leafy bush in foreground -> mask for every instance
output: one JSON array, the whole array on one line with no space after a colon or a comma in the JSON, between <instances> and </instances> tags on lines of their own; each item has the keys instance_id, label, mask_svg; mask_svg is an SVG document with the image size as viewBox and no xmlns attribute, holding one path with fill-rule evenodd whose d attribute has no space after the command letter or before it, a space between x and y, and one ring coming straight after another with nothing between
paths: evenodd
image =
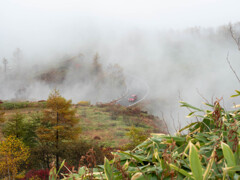
<instances>
[{"instance_id":1,"label":"leafy bush in foreground","mask_svg":"<svg viewBox=\"0 0 240 180\"><path fill-rule=\"evenodd\" d=\"M110 180L115 179L127 179L138 180L147 179L151 180L158 179L194 179L198 180L207 179L239 179L240 177L240 119L240 109L233 111L225 111L220 105L219 99L213 104L215 105L205 104L213 110L203 110L190 105L184 102L180 102L182 106L194 110L188 116L201 118L201 121L193 122L179 131L175 136L160 134L152 134L152 137L140 144L131 151L121 151L113 153L114 155L114 159L110 161L105 158L104 164L92 169L88 169L85 167L79 167L78 172L71 172L63 177L66 179L72 179L76 178L83 179L106 179ZM52 178L57 176L53 168L50 173ZM180 132L188 130L188 134L184 135ZM204 113L204 115L199 114Z\"/></svg>"}]
</instances>

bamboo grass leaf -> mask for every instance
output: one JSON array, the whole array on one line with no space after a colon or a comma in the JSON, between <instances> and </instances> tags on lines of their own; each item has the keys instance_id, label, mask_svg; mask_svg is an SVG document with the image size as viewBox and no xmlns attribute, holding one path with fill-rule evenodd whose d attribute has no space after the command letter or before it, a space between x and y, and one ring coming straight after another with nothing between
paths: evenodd
<instances>
[{"instance_id":1,"label":"bamboo grass leaf","mask_svg":"<svg viewBox=\"0 0 240 180\"><path fill-rule=\"evenodd\" d=\"M64 165L65 164L65 160L64 159L60 166L57 173L58 175L61 169Z\"/></svg>"},{"instance_id":2,"label":"bamboo grass leaf","mask_svg":"<svg viewBox=\"0 0 240 180\"><path fill-rule=\"evenodd\" d=\"M121 153L129 156L133 158L139 162L143 165L143 161L144 159L143 158L145 157L140 157L136 155L133 155L133 154L121 151ZM141 158L141 159L140 160L140 158Z\"/></svg>"},{"instance_id":3,"label":"bamboo grass leaf","mask_svg":"<svg viewBox=\"0 0 240 180\"><path fill-rule=\"evenodd\" d=\"M179 132L181 132L187 129L188 129L194 125L200 123L198 122L194 122L190 124L179 130Z\"/></svg>"},{"instance_id":4,"label":"bamboo grass leaf","mask_svg":"<svg viewBox=\"0 0 240 180\"><path fill-rule=\"evenodd\" d=\"M83 167L79 167L78 172L79 175L81 176L85 174L86 172L84 165Z\"/></svg>"},{"instance_id":5,"label":"bamboo grass leaf","mask_svg":"<svg viewBox=\"0 0 240 180\"><path fill-rule=\"evenodd\" d=\"M239 165L240 165L240 140L237 147L237 150L234 155L235 156L236 164Z\"/></svg>"},{"instance_id":6,"label":"bamboo grass leaf","mask_svg":"<svg viewBox=\"0 0 240 180\"><path fill-rule=\"evenodd\" d=\"M234 91L238 94L236 94L229 97L235 97L240 96L240 91L236 90Z\"/></svg>"},{"instance_id":7,"label":"bamboo grass leaf","mask_svg":"<svg viewBox=\"0 0 240 180\"><path fill-rule=\"evenodd\" d=\"M207 103L204 102L203 104L213 108L214 106L214 105Z\"/></svg>"},{"instance_id":8,"label":"bamboo grass leaf","mask_svg":"<svg viewBox=\"0 0 240 180\"><path fill-rule=\"evenodd\" d=\"M193 178L193 176L188 172L182 169L181 169L178 167L172 164L169 164L170 167L176 171L180 173L189 178Z\"/></svg>"},{"instance_id":9,"label":"bamboo grass leaf","mask_svg":"<svg viewBox=\"0 0 240 180\"><path fill-rule=\"evenodd\" d=\"M199 111L203 112L203 110L193 106L183 101L180 101L181 105L182 103L181 107L185 107Z\"/></svg>"},{"instance_id":10,"label":"bamboo grass leaf","mask_svg":"<svg viewBox=\"0 0 240 180\"><path fill-rule=\"evenodd\" d=\"M106 175L107 180L113 180L114 179L113 175L113 171L110 165L109 161L105 156L104 163L104 171Z\"/></svg>"},{"instance_id":11,"label":"bamboo grass leaf","mask_svg":"<svg viewBox=\"0 0 240 180\"><path fill-rule=\"evenodd\" d=\"M236 166L236 163L233 152L232 151L229 146L225 143L221 142L221 145L223 152L224 157L227 163L227 166L230 167Z\"/></svg>"},{"instance_id":12,"label":"bamboo grass leaf","mask_svg":"<svg viewBox=\"0 0 240 180\"><path fill-rule=\"evenodd\" d=\"M142 173L140 172L138 172L132 176L131 180L144 180L144 177Z\"/></svg>"},{"instance_id":13,"label":"bamboo grass leaf","mask_svg":"<svg viewBox=\"0 0 240 180\"><path fill-rule=\"evenodd\" d=\"M202 167L198 154L196 147L190 142L190 151L189 155L190 165L193 175L196 180L202 180L203 178L203 172Z\"/></svg>"},{"instance_id":14,"label":"bamboo grass leaf","mask_svg":"<svg viewBox=\"0 0 240 180\"><path fill-rule=\"evenodd\" d=\"M203 176L203 179L206 180L209 178L210 171L213 165L214 160L215 156L215 147L212 153L209 161L206 169Z\"/></svg>"},{"instance_id":15,"label":"bamboo grass leaf","mask_svg":"<svg viewBox=\"0 0 240 180\"><path fill-rule=\"evenodd\" d=\"M221 146L223 151L224 159L226 160L227 166L228 167L232 167L236 166L236 163L234 155L232 151L229 146L225 143L221 142ZM232 179L234 175L234 172L230 171L226 171L224 172L228 172L229 175Z\"/></svg>"},{"instance_id":16,"label":"bamboo grass leaf","mask_svg":"<svg viewBox=\"0 0 240 180\"><path fill-rule=\"evenodd\" d=\"M192 117L192 115L197 111L193 111L189 113L186 117L188 118Z\"/></svg>"},{"instance_id":17,"label":"bamboo grass leaf","mask_svg":"<svg viewBox=\"0 0 240 180\"><path fill-rule=\"evenodd\" d=\"M229 167L223 168L224 171L229 172L233 172L240 171L240 166L232 166L234 167Z\"/></svg>"}]
</instances>

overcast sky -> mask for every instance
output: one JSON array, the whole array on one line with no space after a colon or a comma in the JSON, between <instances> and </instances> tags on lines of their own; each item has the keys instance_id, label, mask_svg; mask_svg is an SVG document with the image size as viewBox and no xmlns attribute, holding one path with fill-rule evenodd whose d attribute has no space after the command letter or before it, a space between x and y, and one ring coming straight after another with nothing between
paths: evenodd
<instances>
[{"instance_id":1,"label":"overcast sky","mask_svg":"<svg viewBox=\"0 0 240 180\"><path fill-rule=\"evenodd\" d=\"M239 15L240 15L239 10L240 2L236 0L157 0L78 0L0 0L1 26L15 27L22 23L25 24L31 24L48 25L49 22L56 24L66 23L66 21L74 22L86 20L87 21L96 23L101 22L109 23L113 22L142 27L148 26L158 28L168 27L175 28L184 28L192 26L214 26L219 25L233 21L238 21Z\"/></svg>"},{"instance_id":2,"label":"overcast sky","mask_svg":"<svg viewBox=\"0 0 240 180\"><path fill-rule=\"evenodd\" d=\"M59 48L53 42L57 44L62 44L58 39L63 39L65 44L73 44L77 38L92 29L91 33L95 34L103 32L107 33L122 32L134 29L154 30L181 29L197 26L206 27L214 27L232 22L233 23L239 21L240 13L239 9L240 5L240 0L84 0L0 0L0 52L1 56L7 56L17 47L30 51L34 51L33 47L37 48L44 47L50 51Z\"/></svg>"},{"instance_id":3,"label":"overcast sky","mask_svg":"<svg viewBox=\"0 0 240 180\"><path fill-rule=\"evenodd\" d=\"M230 23L240 22L240 0L84 0L0 0L0 71L2 68L2 62L3 56L9 60L9 66L14 63L13 53L16 48L20 48L26 61L31 65L30 61L38 63L45 61L59 60L66 54L73 56L82 53L91 59L92 53L99 52L102 65L116 62L126 70L131 70L132 75L142 75L150 87L151 91L149 98L155 101L150 108L155 115L163 111L167 114L178 108L179 93L189 103L201 102L200 97L196 95L196 87L208 99L212 97L230 96L237 85L234 76L226 62L226 54L230 49L238 51L233 41L226 42L223 37L215 36L220 40L203 36L187 35L178 31L193 27L213 28ZM46 99L49 93L49 87L34 81L28 89L29 97ZM13 75L13 81L9 82L7 86L0 88L0 96L7 98L13 98L18 88L25 86L25 82L16 82ZM76 101L92 88L87 86L78 86L74 89L67 87L66 97ZM234 67L239 67L239 52L230 51L230 59ZM221 79L228 79L224 87ZM25 71L22 76L27 77Z\"/></svg>"}]
</instances>

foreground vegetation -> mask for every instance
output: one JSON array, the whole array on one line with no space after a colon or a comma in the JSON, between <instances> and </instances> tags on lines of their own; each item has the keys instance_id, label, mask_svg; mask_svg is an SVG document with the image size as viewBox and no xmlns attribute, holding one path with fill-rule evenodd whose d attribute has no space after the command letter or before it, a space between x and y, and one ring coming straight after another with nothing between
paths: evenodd
<instances>
[{"instance_id":1,"label":"foreground vegetation","mask_svg":"<svg viewBox=\"0 0 240 180\"><path fill-rule=\"evenodd\" d=\"M214 104L205 104L208 109L202 109L192 106L185 102L180 102L182 107L186 107L192 110L187 117L196 118L196 122L191 123L177 132L174 136L157 133L151 133L151 137L148 137L148 133L156 131L157 125L154 123L155 117L149 115L137 108L126 108L121 106L110 104L98 104L94 107L87 102L79 102L79 104L72 106L70 101L66 101L62 96L56 91L49 96L48 102L40 102L39 106L34 103L25 103L24 108L10 109L3 102L2 107L6 110L2 110L0 114L0 121L2 124L2 134L5 138L0 144L0 154L1 161L0 166L1 178L16 179L106 179L131 179L136 180L147 179L151 180L158 179L240 179L240 110L238 105L235 106L236 110L232 111L228 111L221 107L221 100L217 100ZM117 143L112 143L111 139L104 139L103 133L103 129L106 129L108 136L119 136L123 138L127 137L128 141L122 144L121 149ZM122 136L114 132L118 130L117 128L125 129ZM240 96L240 92L236 90L237 94L232 96ZM80 132L79 126L83 129ZM96 134L100 130L101 134Z\"/></svg>"},{"instance_id":2,"label":"foreground vegetation","mask_svg":"<svg viewBox=\"0 0 240 180\"><path fill-rule=\"evenodd\" d=\"M198 180L207 179L240 179L240 109L236 109L235 111L226 111L220 104L220 100L217 100L213 105L209 104L205 104L212 110L203 110L190 105L184 102L180 102L182 106L194 110L187 116L199 118L197 122L192 123L180 130L173 136L161 134L152 134L152 136L142 143L137 146L131 151L123 151L113 152L114 157L111 161L105 158L104 165L99 165L94 168L80 167L75 171L62 175L63 179L120 179L144 180L147 179L151 180L158 179L194 179ZM57 178L58 174L53 167L50 173L50 178L52 179ZM237 94L234 96L239 96L240 92L236 90ZM185 131L189 132L185 134L181 134ZM61 168L65 167L64 162Z\"/></svg>"},{"instance_id":3,"label":"foreground vegetation","mask_svg":"<svg viewBox=\"0 0 240 180\"><path fill-rule=\"evenodd\" d=\"M138 107L128 108L112 104L98 104L94 106L88 102L82 101L72 106L71 101L66 100L55 90L50 95L47 101L33 102L2 102L0 113L1 131L0 156L0 178L21 179L28 179L33 178L48 179L49 171L52 166L52 162L55 162L57 170L59 167L59 162L66 158L65 166L71 169L74 165L76 168L80 164L83 166L94 167L95 165L104 163L104 157L112 158L110 152L119 149L131 149L136 145L145 140L151 132L159 132L161 121L157 118L142 111ZM89 165L89 156L95 155L94 160L96 162ZM61 173L67 173L62 168Z\"/></svg>"}]
</instances>

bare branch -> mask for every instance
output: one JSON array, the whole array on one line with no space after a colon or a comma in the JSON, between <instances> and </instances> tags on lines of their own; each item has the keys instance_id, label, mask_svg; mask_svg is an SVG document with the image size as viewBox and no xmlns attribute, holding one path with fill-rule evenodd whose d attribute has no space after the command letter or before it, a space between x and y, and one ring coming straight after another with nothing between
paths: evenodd
<instances>
[{"instance_id":1,"label":"bare branch","mask_svg":"<svg viewBox=\"0 0 240 180\"><path fill-rule=\"evenodd\" d=\"M178 89L179 98L182 102L183 101L181 97L180 91ZM185 108L189 110L190 113L193 112L190 108L186 107ZM198 123L199 121L198 117L195 117L195 118L197 121Z\"/></svg>"},{"instance_id":2,"label":"bare branch","mask_svg":"<svg viewBox=\"0 0 240 180\"><path fill-rule=\"evenodd\" d=\"M197 90L196 88L197 92L201 98L205 100L205 103L206 101L209 105L209 101L200 93L198 89Z\"/></svg>"},{"instance_id":3,"label":"bare branch","mask_svg":"<svg viewBox=\"0 0 240 180\"><path fill-rule=\"evenodd\" d=\"M162 121L163 121L166 127L167 132L170 136L170 132L167 124L164 117L163 112L161 112L162 117Z\"/></svg>"},{"instance_id":4,"label":"bare branch","mask_svg":"<svg viewBox=\"0 0 240 180\"><path fill-rule=\"evenodd\" d=\"M235 75L235 76L237 79L240 84L240 80L236 72L231 65L231 64L228 57L229 57L229 51L226 58L226 59L229 65L229 66Z\"/></svg>"},{"instance_id":5,"label":"bare branch","mask_svg":"<svg viewBox=\"0 0 240 180\"><path fill-rule=\"evenodd\" d=\"M179 112L178 115L178 127L180 132L181 126L181 121L180 123Z\"/></svg>"},{"instance_id":6,"label":"bare branch","mask_svg":"<svg viewBox=\"0 0 240 180\"><path fill-rule=\"evenodd\" d=\"M240 50L240 37L237 38L235 35L234 31L233 30L232 24L230 22L229 26L229 30L233 39L238 47L239 52Z\"/></svg>"},{"instance_id":7,"label":"bare branch","mask_svg":"<svg viewBox=\"0 0 240 180\"><path fill-rule=\"evenodd\" d=\"M175 129L175 132L177 132L177 129L175 125L175 121L171 112L170 116L172 120L174 129Z\"/></svg>"},{"instance_id":8,"label":"bare branch","mask_svg":"<svg viewBox=\"0 0 240 180\"><path fill-rule=\"evenodd\" d=\"M179 117L179 112L178 115L178 125L176 128L175 121L175 120L171 112L170 116L172 120L175 131L175 132L179 132L181 128L181 125Z\"/></svg>"}]
</instances>

